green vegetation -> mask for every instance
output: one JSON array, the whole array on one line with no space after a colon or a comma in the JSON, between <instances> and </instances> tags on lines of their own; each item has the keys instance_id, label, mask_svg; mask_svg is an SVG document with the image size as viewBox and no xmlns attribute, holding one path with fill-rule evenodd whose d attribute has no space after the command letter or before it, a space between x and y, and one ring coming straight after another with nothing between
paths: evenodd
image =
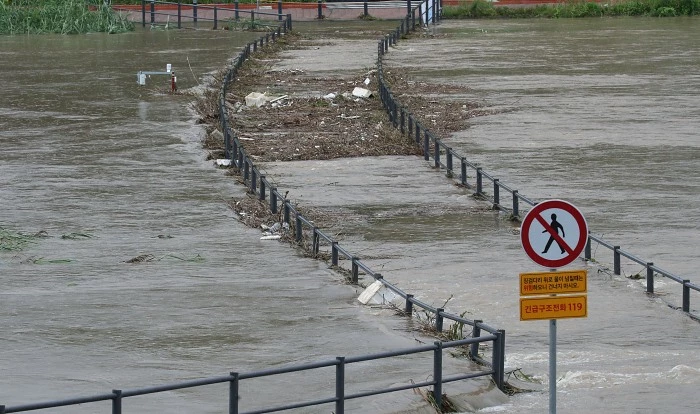
<instances>
[{"instance_id":1,"label":"green vegetation","mask_svg":"<svg viewBox=\"0 0 700 414\"><path fill-rule=\"evenodd\" d=\"M495 6L486 0L466 1L455 7L445 7L443 17L449 19L476 18L567 18L613 16L648 16L663 17L700 15L700 0L634 0L602 2L572 1L548 5L539 5L520 7Z\"/></svg>"},{"instance_id":2,"label":"green vegetation","mask_svg":"<svg viewBox=\"0 0 700 414\"><path fill-rule=\"evenodd\" d=\"M31 34L50 33L73 34L93 32L99 32L118 33L133 30L133 24L127 20L125 16L115 12L101 0L0 0L0 34Z\"/></svg>"},{"instance_id":3,"label":"green vegetation","mask_svg":"<svg viewBox=\"0 0 700 414\"><path fill-rule=\"evenodd\" d=\"M28 235L16 232L0 227L0 251L19 251L23 249L34 242L35 237L40 237L40 235Z\"/></svg>"}]
</instances>

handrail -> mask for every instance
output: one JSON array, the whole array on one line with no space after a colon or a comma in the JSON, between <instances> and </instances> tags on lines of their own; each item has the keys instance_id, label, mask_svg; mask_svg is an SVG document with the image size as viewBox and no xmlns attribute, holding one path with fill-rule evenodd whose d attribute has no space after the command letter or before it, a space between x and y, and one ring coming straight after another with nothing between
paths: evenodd
<instances>
[{"instance_id":1,"label":"handrail","mask_svg":"<svg viewBox=\"0 0 700 414\"><path fill-rule=\"evenodd\" d=\"M225 107L225 98L228 86L242 64L251 55L251 47L249 43L235 60L235 64L226 75L220 92L219 105L220 126L224 132L224 147L225 157L231 161L231 165L237 168L242 176L243 181L253 194L258 194L261 201L266 199L265 189L270 187L269 207L272 213L277 213L279 204L282 203L283 213L283 222L289 225L296 243L301 244L305 237L304 226L311 228L305 234L311 233L311 251L317 255L321 238L331 244L331 264L338 267L340 256L352 261L351 282L358 283L359 269L363 269L366 274L381 282L385 287L406 300L405 307L407 315L412 315L414 304L427 312L435 314L435 330L442 331L443 318L477 328L477 322L463 318L457 315L444 312L444 310L430 306L386 281L380 273L374 271L357 257L343 247L329 235L313 225L312 221L303 216L292 204L290 200L285 199L276 188L275 183L271 182L263 173L249 174L251 169L257 172L254 161L246 154L239 139L231 129ZM412 30L416 29L416 20L420 21L423 15L421 3L401 20L401 26L385 37L398 36L401 31L409 30L412 22ZM503 355L499 355L500 362L494 380L500 388L503 384ZM495 329L488 325L478 327L492 334L501 333L505 336L505 331ZM441 10L439 0L429 0L429 11ZM440 13L428 14L435 22ZM479 348L473 348L472 356L476 358ZM505 349L498 351L505 353Z\"/></svg>"},{"instance_id":2,"label":"handrail","mask_svg":"<svg viewBox=\"0 0 700 414\"><path fill-rule=\"evenodd\" d=\"M422 146L425 161L433 159L435 168L445 169L447 177L454 178L452 160L457 157L460 161L460 172L458 178L462 186L476 189L475 196L491 201L494 210L510 212L510 218L515 221L520 221L520 200L533 207L538 202L522 195L517 189L503 183L493 175L485 171L475 163L471 163L426 129L408 109L401 105L394 97L384 78L382 57L389 52L389 47L396 44L402 35L408 34L410 30L411 16L407 16L399 31L390 33L378 41L378 57L377 61L380 97L392 124L403 133L411 137L415 131L415 144ZM613 251L614 275L621 275L620 257L624 257L647 268L647 280L646 293L654 294L654 274L662 275L682 285L682 311L693 319L700 320L697 315L690 313L690 289L700 293L700 288L689 280L653 265L653 264L596 236L589 234L584 256L586 260L591 261L591 240ZM501 199L501 190L511 195L511 205L504 204ZM468 167L475 171L475 182L473 186L468 183ZM484 179L493 183L493 191L490 195L484 189ZM440 158L444 150L447 160L443 163ZM413 20L413 29L415 29L415 20Z\"/></svg>"},{"instance_id":3,"label":"handrail","mask_svg":"<svg viewBox=\"0 0 700 414\"><path fill-rule=\"evenodd\" d=\"M281 21L291 16L282 14L282 2L278 0L278 8L277 13L259 11L261 10L245 9L239 8L239 4L238 0L231 4L205 5L198 4L196 0L191 3L188 3L158 0L141 0L142 27L146 26L148 14L151 25L155 24L155 16L177 16L177 29L182 28L182 19L183 17L191 20L196 26L199 20L213 22L213 29L217 29L220 20L219 15L220 11L232 12L236 21L240 20L240 13L245 13L250 14L250 20L256 23L255 16L271 16ZM155 4L162 5L177 6L177 14L156 11ZM198 10L208 10L213 11L213 17L203 17L198 15ZM192 10L192 15L184 15L182 10ZM119 5L114 7L119 10ZM150 7L147 11L147 3ZM261 24L258 19L257 23Z\"/></svg>"},{"instance_id":4,"label":"handrail","mask_svg":"<svg viewBox=\"0 0 700 414\"><path fill-rule=\"evenodd\" d=\"M121 403L124 398L223 383L229 383L229 413L256 414L275 412L324 404L335 403L336 413L340 414L344 412L343 403L347 400L423 387L433 386L435 399L438 404L442 396L442 384L462 380L496 375L496 368L476 372L459 374L443 378L442 354L443 350L456 347L477 345L483 342L492 342L495 349L502 350L504 338L502 331L494 335L487 335L446 342L435 341L434 344L352 357L336 357L335 359L269 369L244 373L232 372L227 375L203 378L156 386L123 390L113 390L109 393L29 404L12 406L0 405L0 414L31 411L104 401L112 401L112 414L121 414ZM239 413L239 383L244 380L312 370L336 366L336 396L294 403ZM433 351L433 380L377 389L344 395L345 383L344 367L349 364L419 354Z\"/></svg>"}]
</instances>

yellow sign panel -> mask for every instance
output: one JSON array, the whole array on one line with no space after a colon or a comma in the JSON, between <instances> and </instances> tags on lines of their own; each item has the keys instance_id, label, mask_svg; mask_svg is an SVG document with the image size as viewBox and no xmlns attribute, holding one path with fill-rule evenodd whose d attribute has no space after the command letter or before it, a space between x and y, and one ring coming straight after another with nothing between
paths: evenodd
<instances>
[{"instance_id":1,"label":"yellow sign panel","mask_svg":"<svg viewBox=\"0 0 700 414\"><path fill-rule=\"evenodd\" d=\"M520 295L524 296L569 293L585 293L587 290L587 270L569 270L567 271L537 272L520 273Z\"/></svg>"},{"instance_id":2,"label":"yellow sign panel","mask_svg":"<svg viewBox=\"0 0 700 414\"><path fill-rule=\"evenodd\" d=\"M524 298L520 298L520 317L521 321L528 320L557 319L566 318L580 318L587 317L587 295L572 295L568 296L559 296Z\"/></svg>"}]
</instances>

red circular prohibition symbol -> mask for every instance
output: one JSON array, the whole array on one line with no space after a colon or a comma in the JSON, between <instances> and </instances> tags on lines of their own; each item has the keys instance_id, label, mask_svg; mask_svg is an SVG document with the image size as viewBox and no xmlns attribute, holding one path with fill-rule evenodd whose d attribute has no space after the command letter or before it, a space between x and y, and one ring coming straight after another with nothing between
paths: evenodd
<instances>
[{"instance_id":1,"label":"red circular prohibition symbol","mask_svg":"<svg viewBox=\"0 0 700 414\"><path fill-rule=\"evenodd\" d=\"M581 212L574 205L562 200L546 200L535 205L524 217L521 225L520 234L521 243L527 255L536 263L544 267L551 268L557 268L562 267L574 261L581 253L585 247L588 237L588 229L586 221ZM542 215L542 212L551 209L561 210L570 215L569 221L573 220L578 228L578 239L574 245L570 245L559 235L557 230L550 225ZM534 248L530 235L530 231L532 226L535 222L539 223L545 230L541 233L549 233L541 237L550 237L565 251L564 256L556 259L549 259L545 257Z\"/></svg>"}]
</instances>

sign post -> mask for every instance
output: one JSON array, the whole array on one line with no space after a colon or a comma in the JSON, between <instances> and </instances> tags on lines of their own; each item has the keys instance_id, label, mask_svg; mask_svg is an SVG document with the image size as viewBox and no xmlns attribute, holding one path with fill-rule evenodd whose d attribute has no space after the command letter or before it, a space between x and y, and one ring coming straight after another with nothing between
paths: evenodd
<instances>
[{"instance_id":1,"label":"sign post","mask_svg":"<svg viewBox=\"0 0 700 414\"><path fill-rule=\"evenodd\" d=\"M549 414L556 414L556 343L557 319L587 317L587 270L559 271L555 269L568 265L578 257L585 247L588 237L587 223L581 212L571 204L562 200L547 200L534 206L523 219L520 231L521 243L528 257L539 265L551 270L547 272L520 273L520 320L549 320Z\"/></svg>"}]
</instances>

